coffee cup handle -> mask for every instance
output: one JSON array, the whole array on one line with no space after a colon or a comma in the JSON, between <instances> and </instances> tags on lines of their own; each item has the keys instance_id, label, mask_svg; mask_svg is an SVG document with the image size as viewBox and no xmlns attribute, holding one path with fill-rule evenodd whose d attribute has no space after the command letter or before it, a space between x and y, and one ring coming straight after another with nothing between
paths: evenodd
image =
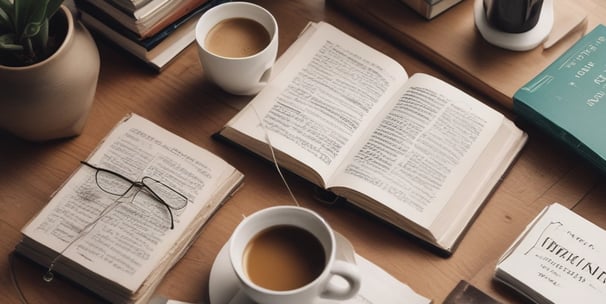
<instances>
[{"instance_id":1,"label":"coffee cup handle","mask_svg":"<svg viewBox=\"0 0 606 304\"><path fill-rule=\"evenodd\" d=\"M258 85L261 86L265 86L269 81L271 74L273 65L273 61L266 66L264 71L260 78L259 77L259 81Z\"/></svg>"},{"instance_id":2,"label":"coffee cup handle","mask_svg":"<svg viewBox=\"0 0 606 304\"><path fill-rule=\"evenodd\" d=\"M361 286L361 280L358 267L354 264L340 260L336 260L331 271L331 276L327 282L324 290L320 296L323 298L339 300L343 300L351 298L357 294ZM340 284L343 280L335 282L336 277L342 278L348 284Z\"/></svg>"},{"instance_id":3,"label":"coffee cup handle","mask_svg":"<svg viewBox=\"0 0 606 304\"><path fill-rule=\"evenodd\" d=\"M338 232L333 230L335 236L336 246L336 259L348 262L352 264L356 264L355 255L355 251L352 244L350 243L348 239Z\"/></svg>"},{"instance_id":4,"label":"coffee cup handle","mask_svg":"<svg viewBox=\"0 0 606 304\"><path fill-rule=\"evenodd\" d=\"M262 75L260 76L258 81L254 84L252 86L245 94L246 95L252 95L257 93L260 91L268 84L272 69L273 65L273 63L269 63Z\"/></svg>"}]
</instances>

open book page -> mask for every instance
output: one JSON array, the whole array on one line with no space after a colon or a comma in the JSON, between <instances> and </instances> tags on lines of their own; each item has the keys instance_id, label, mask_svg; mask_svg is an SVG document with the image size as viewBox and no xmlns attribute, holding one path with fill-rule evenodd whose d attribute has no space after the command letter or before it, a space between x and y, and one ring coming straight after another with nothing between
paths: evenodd
<instances>
[{"instance_id":1,"label":"open book page","mask_svg":"<svg viewBox=\"0 0 606 304\"><path fill-rule=\"evenodd\" d=\"M36 241L58 253L67 248L56 263L60 264L69 259L96 274L115 282L130 291L135 291L151 272L155 271L158 264L180 239L194 221L204 221L214 211L221 200L213 197L216 189L224 189L227 182L237 182L241 176L234 168L218 157L195 145L132 113L114 129L87 161L95 166L114 171L134 181L140 181L145 177L151 177L167 185L188 199L185 208L172 211L174 218L174 229L170 230L171 218L167 208L146 189L134 186L124 195L115 195L102 190L95 169L82 165L59 190L47 205L23 230L24 236ZM236 180L229 180L235 176Z\"/></svg>"},{"instance_id":2,"label":"open book page","mask_svg":"<svg viewBox=\"0 0 606 304\"><path fill-rule=\"evenodd\" d=\"M425 74L414 74L396 96L383 117L378 119L367 138L360 139L361 145L344 164L340 174L334 177L329 186L341 188L332 190L339 193L345 188L353 189L374 200L380 202L390 209L404 215L410 220L423 227L429 227L440 213L480 155L497 132L503 121L504 116L443 81Z\"/></svg>"},{"instance_id":3,"label":"open book page","mask_svg":"<svg viewBox=\"0 0 606 304\"><path fill-rule=\"evenodd\" d=\"M403 68L393 60L326 23L320 22L307 29L299 40L305 43L295 43L279 61L276 66L280 69L269 84L228 124L231 128L245 133L261 142L267 142L268 136L273 147L312 168L325 179L333 172L352 145L356 141L393 94L406 80L408 76Z\"/></svg>"},{"instance_id":4,"label":"open book page","mask_svg":"<svg viewBox=\"0 0 606 304\"><path fill-rule=\"evenodd\" d=\"M527 141L528 136L510 120L504 119L500 128L467 174L461 181L459 186L439 215L433 222L430 229L434 235L438 236L437 243L446 244L456 242L473 218L486 199L502 179L508 168L515 159Z\"/></svg>"},{"instance_id":5,"label":"open book page","mask_svg":"<svg viewBox=\"0 0 606 304\"><path fill-rule=\"evenodd\" d=\"M360 255L356 255L356 261L360 268L363 277L362 284L359 294L352 299L340 303L353 304L397 304L401 303L414 304L428 304L433 302L429 299L417 293L407 285L399 281L384 270L366 259Z\"/></svg>"},{"instance_id":6,"label":"open book page","mask_svg":"<svg viewBox=\"0 0 606 304\"><path fill-rule=\"evenodd\" d=\"M525 230L505 253L498 262L495 277L501 281L524 294L538 303L604 303L606 298L606 234L605 230L590 222L558 203L555 203L546 207Z\"/></svg>"}]
</instances>

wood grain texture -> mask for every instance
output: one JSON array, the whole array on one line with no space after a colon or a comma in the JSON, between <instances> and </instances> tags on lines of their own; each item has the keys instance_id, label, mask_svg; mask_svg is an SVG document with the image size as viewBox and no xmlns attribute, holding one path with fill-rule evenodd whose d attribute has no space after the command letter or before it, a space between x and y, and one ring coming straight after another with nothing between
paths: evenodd
<instances>
[{"instance_id":1,"label":"wood grain texture","mask_svg":"<svg viewBox=\"0 0 606 304\"><path fill-rule=\"evenodd\" d=\"M207 81L198 61L195 46L191 46L160 74L154 74L123 52L115 50L103 40L97 40L103 62L93 109L83 133L78 137L44 143L27 142L0 132L0 253L4 258L0 259L0 303L18 303L19 299L10 279L8 257L20 237L20 230L47 202L49 197L119 120L129 112L135 112L227 160L246 175L244 186L210 221L186 255L168 274L158 289L159 294L183 301L199 303L207 302L209 273L215 257L243 216L265 207L293 203L273 166L246 152L211 138L251 97L235 97L221 91ZM288 173L286 177L299 201L324 216L331 225L351 241L358 253L383 268L419 293L440 304L462 278L494 297L514 302L519 301L509 290L493 284L491 278L496 260L542 207L556 200L582 214L606 229L606 209L603 204L605 184L600 175L571 152L530 127L522 126L530 135L529 142L508 174L497 188L452 257L445 259L431 253L405 234L348 205L326 206L313 200L312 185ZM426 72L459 85L458 79L451 78L435 65L382 37L342 12L335 6L320 0L256 1L275 15L280 28L280 54L292 43L308 21L326 21L392 57L406 67L409 73ZM41 277L45 269L23 258L17 258L14 262L18 281L29 303L100 303L104 302L73 283L59 278L49 284L43 282ZM445 15L435 20L450 20L452 28L469 27L469 21ZM472 39L467 47L473 50L482 42ZM487 103L509 113L489 98ZM463 10L470 0L455 9ZM417 31L434 31L429 27ZM477 74L478 79L486 74Z\"/></svg>"},{"instance_id":2,"label":"wood grain texture","mask_svg":"<svg viewBox=\"0 0 606 304\"><path fill-rule=\"evenodd\" d=\"M411 50L439 69L484 95L511 110L513 104L512 97L516 90L541 71L572 45L582 32L572 34L547 50L539 47L529 51L520 52L507 50L494 46L485 41L475 27L473 12L474 0L464 0L433 20L428 21L418 15L399 0L327 0L353 16L360 21L406 50ZM556 0L554 5L555 17L554 28L569 19L564 15L572 12L585 11L588 17L587 29L593 29L597 24L606 22L606 2L599 0Z\"/></svg>"}]
</instances>

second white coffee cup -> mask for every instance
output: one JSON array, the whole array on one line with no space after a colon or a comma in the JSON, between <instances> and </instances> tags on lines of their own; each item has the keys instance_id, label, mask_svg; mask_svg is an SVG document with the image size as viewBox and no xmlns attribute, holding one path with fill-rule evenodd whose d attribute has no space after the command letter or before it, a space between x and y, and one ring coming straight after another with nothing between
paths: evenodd
<instances>
[{"instance_id":1,"label":"second white coffee cup","mask_svg":"<svg viewBox=\"0 0 606 304\"><path fill-rule=\"evenodd\" d=\"M358 266L350 261L338 259L338 250L352 250L351 247L340 248L333 231L323 218L310 209L292 206L278 206L261 210L245 218L235 229L229 244L230 263L240 283L241 291L257 303L268 304L299 303L313 303L320 299L345 300L356 295L361 285L361 280ZM337 279L340 284L334 284L331 279Z\"/></svg>"},{"instance_id":2,"label":"second white coffee cup","mask_svg":"<svg viewBox=\"0 0 606 304\"><path fill-rule=\"evenodd\" d=\"M258 93L267 83L274 63L276 59L278 47L278 28L276 20L270 12L258 5L246 2L228 2L212 8L203 14L196 25L195 32L199 58L205 75L225 91L238 95L250 95Z\"/></svg>"}]
</instances>

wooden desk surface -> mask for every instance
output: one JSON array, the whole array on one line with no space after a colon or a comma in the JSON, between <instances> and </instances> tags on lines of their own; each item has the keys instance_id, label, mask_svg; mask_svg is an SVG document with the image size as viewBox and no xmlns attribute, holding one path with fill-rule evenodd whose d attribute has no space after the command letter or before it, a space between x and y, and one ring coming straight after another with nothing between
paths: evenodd
<instances>
[{"instance_id":1,"label":"wooden desk surface","mask_svg":"<svg viewBox=\"0 0 606 304\"><path fill-rule=\"evenodd\" d=\"M191 46L171 65L159 75L152 74L121 51L116 51L104 41L98 41L102 66L94 107L83 133L75 138L44 143L29 143L0 132L0 256L0 303L19 303L19 298L11 281L8 256L20 238L20 230L46 203L48 198L109 131L119 119L129 112L136 112L224 158L246 174L245 186L211 220L191 249L167 276L158 290L159 294L179 300L199 303L208 301L208 279L213 260L243 216L265 207L292 202L273 167L243 151L210 138L250 97L234 97L219 90L207 81L199 64L195 48ZM445 259L431 253L402 233L346 205L326 206L313 201L310 184L292 175L285 176L302 204L322 214L335 229L350 239L359 254L374 262L419 293L440 303L462 278L499 299L510 303L521 300L508 290L492 282L491 278L496 260L539 210L553 201L559 201L606 229L605 183L599 174L570 152L531 128L523 126L530 134L529 143L507 176L496 190L452 257ZM274 13L280 26L280 54L290 45L308 21L326 20L398 60L412 73L422 71L448 79L427 65L391 44L319 0L273 1L257 1ZM14 265L17 281L29 303L86 303L102 301L70 282L60 278L46 284L41 279L44 269L23 258L16 258Z\"/></svg>"},{"instance_id":2,"label":"wooden desk surface","mask_svg":"<svg viewBox=\"0 0 606 304\"><path fill-rule=\"evenodd\" d=\"M485 41L475 26L473 12L474 0L464 0L434 19L428 21L407 7L399 0L326 0L339 5L341 9L346 11L382 35L392 40L403 48L414 51L422 56L435 67L462 81L478 92L482 93L508 108L513 106L512 97L516 90L530 80L569 48L581 35L583 31L573 33L545 51L541 46L529 51L520 52L506 50L492 45ZM572 14L582 15L586 12L587 18L586 31L594 28L597 24L606 22L606 0L554 0L554 27L564 27Z\"/></svg>"}]
</instances>

